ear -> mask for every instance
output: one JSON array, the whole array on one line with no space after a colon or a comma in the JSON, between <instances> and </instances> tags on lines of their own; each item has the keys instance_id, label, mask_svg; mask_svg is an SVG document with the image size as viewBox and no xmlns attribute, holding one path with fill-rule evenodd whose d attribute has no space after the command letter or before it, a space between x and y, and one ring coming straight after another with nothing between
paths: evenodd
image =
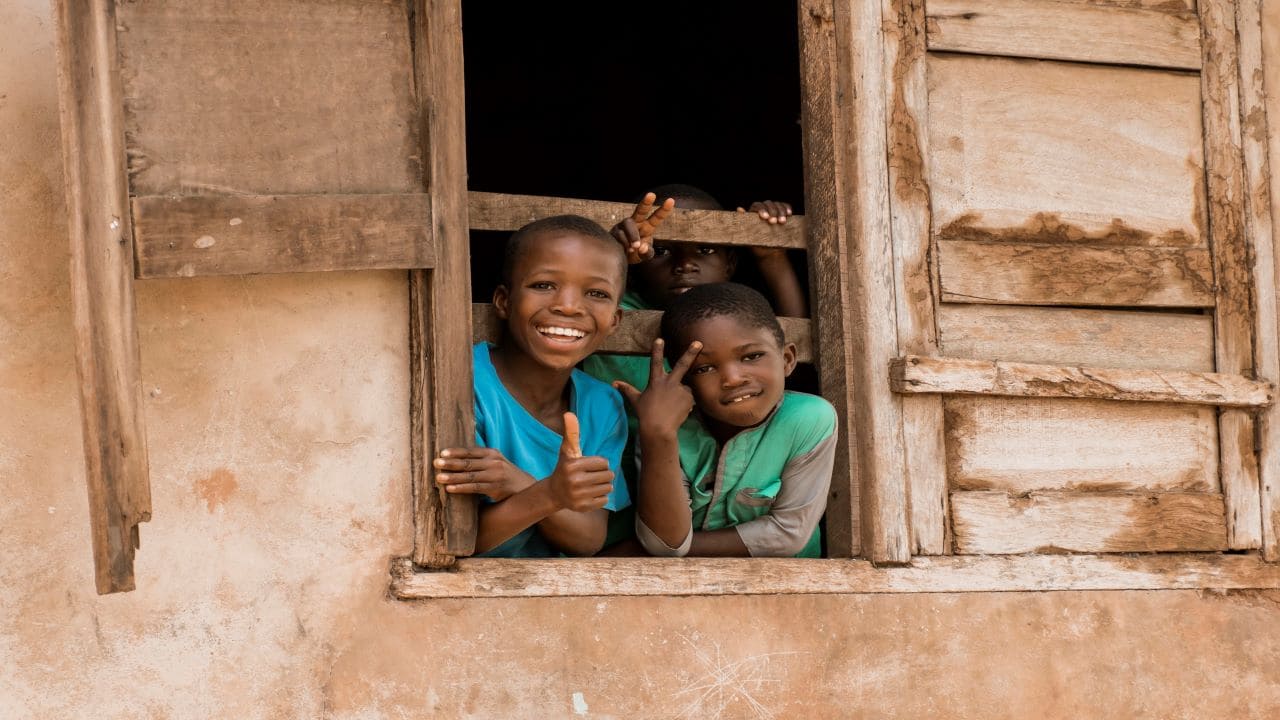
<instances>
[{"instance_id":1,"label":"ear","mask_svg":"<svg viewBox=\"0 0 1280 720\"><path fill-rule=\"evenodd\" d=\"M736 270L739 255L737 247L730 247L726 249L726 258L727 274L731 282Z\"/></svg>"},{"instance_id":2,"label":"ear","mask_svg":"<svg viewBox=\"0 0 1280 720\"><path fill-rule=\"evenodd\" d=\"M784 363L784 376L790 377L797 364L797 350L795 344L788 342L782 347L782 352Z\"/></svg>"},{"instance_id":3,"label":"ear","mask_svg":"<svg viewBox=\"0 0 1280 720\"><path fill-rule=\"evenodd\" d=\"M610 325L604 329L603 336L608 337L615 333L620 326L621 319L623 315L623 310L619 307L614 311Z\"/></svg>"},{"instance_id":4,"label":"ear","mask_svg":"<svg viewBox=\"0 0 1280 720\"><path fill-rule=\"evenodd\" d=\"M504 321L508 319L509 315L509 300L510 302L509 291L505 285L498 285L495 289L492 298L492 302L497 316Z\"/></svg>"}]
</instances>

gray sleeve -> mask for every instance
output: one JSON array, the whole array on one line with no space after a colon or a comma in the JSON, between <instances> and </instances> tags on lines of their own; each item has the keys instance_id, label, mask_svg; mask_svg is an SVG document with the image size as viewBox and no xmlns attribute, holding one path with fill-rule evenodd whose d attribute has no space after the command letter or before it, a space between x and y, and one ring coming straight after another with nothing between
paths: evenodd
<instances>
[{"instance_id":1,"label":"gray sleeve","mask_svg":"<svg viewBox=\"0 0 1280 720\"><path fill-rule=\"evenodd\" d=\"M692 526L681 544L677 547L670 547L643 522L637 509L635 517L635 530L637 538L646 551L651 555L659 557L683 557L687 555L691 546L693 534ZM642 465L642 455L638 442L635 451L635 462L638 472ZM687 487L689 479L685 478L686 494L686 504L688 501Z\"/></svg>"},{"instance_id":2,"label":"gray sleeve","mask_svg":"<svg viewBox=\"0 0 1280 720\"><path fill-rule=\"evenodd\" d=\"M837 434L833 432L810 451L792 460L783 470L779 492L769 513L736 526L739 536L753 557L790 557L801 551L811 537L825 510L835 455Z\"/></svg>"}]
</instances>

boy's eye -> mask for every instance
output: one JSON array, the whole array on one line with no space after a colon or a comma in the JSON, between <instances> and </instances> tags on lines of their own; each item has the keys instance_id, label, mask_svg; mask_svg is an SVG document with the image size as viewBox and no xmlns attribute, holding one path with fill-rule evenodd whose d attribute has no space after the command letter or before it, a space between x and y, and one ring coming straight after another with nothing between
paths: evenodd
<instances>
[{"instance_id":1,"label":"boy's eye","mask_svg":"<svg viewBox=\"0 0 1280 720\"><path fill-rule=\"evenodd\" d=\"M704 374L712 369L712 365L698 365L691 368L688 374L693 375L697 375Z\"/></svg>"},{"instance_id":2,"label":"boy's eye","mask_svg":"<svg viewBox=\"0 0 1280 720\"><path fill-rule=\"evenodd\" d=\"M670 250L668 247L660 245L653 245L653 253L655 258L660 257L664 257L670 255Z\"/></svg>"},{"instance_id":3,"label":"boy's eye","mask_svg":"<svg viewBox=\"0 0 1280 720\"><path fill-rule=\"evenodd\" d=\"M600 290L589 290L587 293L588 296L599 299L608 300L612 300L612 295L606 291Z\"/></svg>"},{"instance_id":4,"label":"boy's eye","mask_svg":"<svg viewBox=\"0 0 1280 720\"><path fill-rule=\"evenodd\" d=\"M528 286L530 289L541 290L549 290L554 288L554 286L551 282L545 281L538 281L529 284Z\"/></svg>"},{"instance_id":5,"label":"boy's eye","mask_svg":"<svg viewBox=\"0 0 1280 720\"><path fill-rule=\"evenodd\" d=\"M748 362L752 362L760 359L766 354L763 352L758 351L758 352L749 353L743 356L743 360Z\"/></svg>"},{"instance_id":6,"label":"boy's eye","mask_svg":"<svg viewBox=\"0 0 1280 720\"><path fill-rule=\"evenodd\" d=\"M718 253L718 248L711 246L699 246L698 250L698 254L703 255L712 255Z\"/></svg>"}]
</instances>

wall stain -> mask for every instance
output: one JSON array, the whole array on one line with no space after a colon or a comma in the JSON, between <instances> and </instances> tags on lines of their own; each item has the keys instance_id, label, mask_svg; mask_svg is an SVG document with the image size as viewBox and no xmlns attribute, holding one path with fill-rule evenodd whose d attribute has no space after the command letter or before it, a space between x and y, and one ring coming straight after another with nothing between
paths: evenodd
<instances>
[{"instance_id":1,"label":"wall stain","mask_svg":"<svg viewBox=\"0 0 1280 720\"><path fill-rule=\"evenodd\" d=\"M196 481L194 488L196 493L206 504L207 509L211 513L220 506L226 503L238 488L238 483L234 475L227 468L219 468L208 476Z\"/></svg>"}]
</instances>

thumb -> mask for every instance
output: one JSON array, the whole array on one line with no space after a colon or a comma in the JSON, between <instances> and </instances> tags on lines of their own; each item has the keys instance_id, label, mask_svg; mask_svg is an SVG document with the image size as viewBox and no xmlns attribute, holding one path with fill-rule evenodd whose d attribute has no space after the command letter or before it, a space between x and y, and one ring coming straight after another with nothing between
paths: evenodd
<instances>
[{"instance_id":1,"label":"thumb","mask_svg":"<svg viewBox=\"0 0 1280 720\"><path fill-rule=\"evenodd\" d=\"M561 447L561 452L565 457L572 458L580 458L582 455L580 444L580 429L578 420L575 414L571 412L566 412L563 417L564 423L564 437Z\"/></svg>"},{"instance_id":2,"label":"thumb","mask_svg":"<svg viewBox=\"0 0 1280 720\"><path fill-rule=\"evenodd\" d=\"M621 393L627 401L634 406L641 396L641 392L636 388L630 384L619 380L612 383L613 387Z\"/></svg>"}]
</instances>

